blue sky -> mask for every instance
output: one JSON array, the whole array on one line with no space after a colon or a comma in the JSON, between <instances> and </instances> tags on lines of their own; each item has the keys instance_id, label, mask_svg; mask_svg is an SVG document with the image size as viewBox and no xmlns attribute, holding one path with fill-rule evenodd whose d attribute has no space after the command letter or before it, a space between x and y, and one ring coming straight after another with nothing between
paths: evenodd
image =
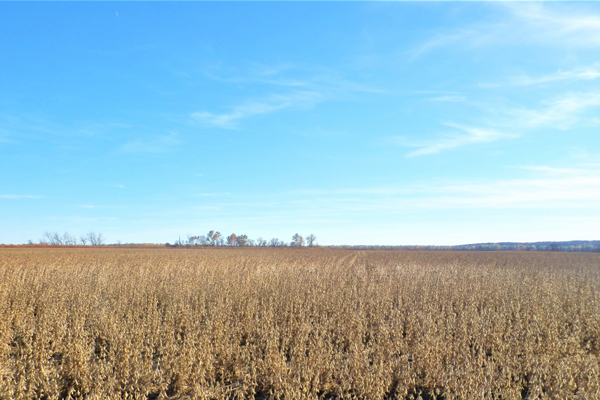
<instances>
[{"instance_id":1,"label":"blue sky","mask_svg":"<svg viewBox=\"0 0 600 400\"><path fill-rule=\"evenodd\" d=\"M0 9L0 243L23 243L41 238L45 231L102 232L108 241L169 243L188 234L204 234L209 230L290 241L294 233L317 235L320 244L456 244L477 242L600 239L600 3L307 2L177 3L0 3Z\"/></svg>"}]
</instances>

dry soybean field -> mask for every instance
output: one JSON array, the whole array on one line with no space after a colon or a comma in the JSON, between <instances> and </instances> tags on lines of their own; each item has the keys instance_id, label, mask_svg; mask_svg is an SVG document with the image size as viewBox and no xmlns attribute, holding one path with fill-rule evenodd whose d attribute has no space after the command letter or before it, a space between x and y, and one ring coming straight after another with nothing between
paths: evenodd
<instances>
[{"instance_id":1,"label":"dry soybean field","mask_svg":"<svg viewBox=\"0 0 600 400\"><path fill-rule=\"evenodd\" d=\"M0 399L442 399L600 399L600 254L536 252L478 252L360 251L317 249L219 248L175 249L84 248L28 249L0 249Z\"/></svg>"}]
</instances>

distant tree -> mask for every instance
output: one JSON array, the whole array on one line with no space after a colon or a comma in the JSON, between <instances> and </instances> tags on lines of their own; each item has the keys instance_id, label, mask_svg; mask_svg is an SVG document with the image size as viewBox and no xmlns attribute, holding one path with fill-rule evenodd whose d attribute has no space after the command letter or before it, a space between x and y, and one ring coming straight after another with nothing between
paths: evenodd
<instances>
[{"instance_id":1,"label":"distant tree","mask_svg":"<svg viewBox=\"0 0 600 400\"><path fill-rule=\"evenodd\" d=\"M187 245L192 246L197 245L200 238L200 236L193 236L188 234L187 237Z\"/></svg>"},{"instance_id":2,"label":"distant tree","mask_svg":"<svg viewBox=\"0 0 600 400\"><path fill-rule=\"evenodd\" d=\"M304 242L304 240L302 236L297 233L296 234L292 236L292 246L297 247L302 247Z\"/></svg>"},{"instance_id":3,"label":"distant tree","mask_svg":"<svg viewBox=\"0 0 600 400\"><path fill-rule=\"evenodd\" d=\"M244 234L239 236L236 239L238 246L243 247L247 246L248 244L248 240L249 240L247 235Z\"/></svg>"},{"instance_id":4,"label":"distant tree","mask_svg":"<svg viewBox=\"0 0 600 400\"><path fill-rule=\"evenodd\" d=\"M211 245L216 246L223 242L220 240L222 236L220 232L212 230L208 232L207 237L207 241L209 245Z\"/></svg>"},{"instance_id":5,"label":"distant tree","mask_svg":"<svg viewBox=\"0 0 600 400\"><path fill-rule=\"evenodd\" d=\"M77 239L72 235L67 232L66 231L63 235L62 240L63 244L66 245L76 245L77 243Z\"/></svg>"},{"instance_id":6,"label":"distant tree","mask_svg":"<svg viewBox=\"0 0 600 400\"><path fill-rule=\"evenodd\" d=\"M87 244L88 240L88 239L86 235L82 235L81 234L80 239L81 244L85 246Z\"/></svg>"},{"instance_id":7,"label":"distant tree","mask_svg":"<svg viewBox=\"0 0 600 400\"><path fill-rule=\"evenodd\" d=\"M267 241L265 240L261 237L259 237L256 241L256 246L259 247L263 247L267 246Z\"/></svg>"},{"instance_id":8,"label":"distant tree","mask_svg":"<svg viewBox=\"0 0 600 400\"><path fill-rule=\"evenodd\" d=\"M51 232L46 232L45 234L47 242L51 245L63 245L62 238L58 233L59 232L49 233Z\"/></svg>"},{"instance_id":9,"label":"distant tree","mask_svg":"<svg viewBox=\"0 0 600 400\"><path fill-rule=\"evenodd\" d=\"M307 246L312 247L314 246L317 239L317 237L313 234L312 233L305 238L306 240Z\"/></svg>"},{"instance_id":10,"label":"distant tree","mask_svg":"<svg viewBox=\"0 0 600 400\"><path fill-rule=\"evenodd\" d=\"M227 242L228 246L237 246L238 244L238 238L236 234L234 233L231 234L231 235L227 237Z\"/></svg>"},{"instance_id":11,"label":"distant tree","mask_svg":"<svg viewBox=\"0 0 600 400\"><path fill-rule=\"evenodd\" d=\"M285 241L274 238L269 242L269 246L274 247L287 247L288 245Z\"/></svg>"},{"instance_id":12,"label":"distant tree","mask_svg":"<svg viewBox=\"0 0 600 400\"><path fill-rule=\"evenodd\" d=\"M39 240L39 244L46 244L62 246L67 245L77 245L77 238L73 235L66 232L62 235L57 232L52 233L50 232L45 232L43 238Z\"/></svg>"},{"instance_id":13,"label":"distant tree","mask_svg":"<svg viewBox=\"0 0 600 400\"><path fill-rule=\"evenodd\" d=\"M88 240L92 246L99 246L104 244L104 237L102 233L98 233L90 232L87 234Z\"/></svg>"}]
</instances>

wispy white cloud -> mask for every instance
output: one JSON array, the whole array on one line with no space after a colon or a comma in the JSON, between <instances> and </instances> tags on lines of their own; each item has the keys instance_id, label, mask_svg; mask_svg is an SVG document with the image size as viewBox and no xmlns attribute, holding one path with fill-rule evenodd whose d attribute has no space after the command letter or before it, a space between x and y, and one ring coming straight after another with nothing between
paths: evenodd
<instances>
[{"instance_id":1,"label":"wispy white cloud","mask_svg":"<svg viewBox=\"0 0 600 400\"><path fill-rule=\"evenodd\" d=\"M217 197L230 196L233 194L229 192L206 192L204 193L197 193L190 196L193 197L197 197L201 198L206 197Z\"/></svg>"},{"instance_id":2,"label":"wispy white cloud","mask_svg":"<svg viewBox=\"0 0 600 400\"><path fill-rule=\"evenodd\" d=\"M252 84L292 88L298 90L312 91L331 94L336 93L358 92L373 93L386 93L385 89L345 78L338 68L334 69L321 66L313 66L286 64L275 64L271 65L254 63L223 75L222 71L217 72L213 71L204 73L209 78L219 82L250 85Z\"/></svg>"},{"instance_id":3,"label":"wispy white cloud","mask_svg":"<svg viewBox=\"0 0 600 400\"><path fill-rule=\"evenodd\" d=\"M317 201L319 210L336 214L345 214L357 212L398 212L426 210L447 210L476 208L481 209L535 209L539 208L552 209L591 209L600 210L600 166L553 167L543 165L519 167L522 177L509 179L497 179L433 182L408 185L401 187L370 187L296 191L290 194L296 199L310 198L313 207Z\"/></svg>"},{"instance_id":4,"label":"wispy white cloud","mask_svg":"<svg viewBox=\"0 0 600 400\"><path fill-rule=\"evenodd\" d=\"M385 138L386 142L396 144L405 147L415 147L417 149L408 153L406 157L411 157L435 154L451 149L479 143L488 143L501 139L518 137L515 134L500 132L496 130L485 128L472 127L449 122L443 124L461 133L447 134L438 139L427 142L417 143L409 140L401 136L396 136Z\"/></svg>"},{"instance_id":5,"label":"wispy white cloud","mask_svg":"<svg viewBox=\"0 0 600 400\"><path fill-rule=\"evenodd\" d=\"M280 76L276 76L284 69L274 68L268 70L265 66L265 70L257 71L252 70L249 74L229 77L224 77L211 72L204 74L212 80L226 83L243 84L263 84L276 86L298 88L300 87L305 88L313 86L311 81L300 78L292 78Z\"/></svg>"},{"instance_id":6,"label":"wispy white cloud","mask_svg":"<svg viewBox=\"0 0 600 400\"><path fill-rule=\"evenodd\" d=\"M25 195L5 194L4 195L0 195L0 199L16 200L29 199L39 199L43 198L42 196L26 195Z\"/></svg>"},{"instance_id":7,"label":"wispy white cloud","mask_svg":"<svg viewBox=\"0 0 600 400\"><path fill-rule=\"evenodd\" d=\"M597 117L589 116L589 110L600 107L600 92L588 92L586 93L570 93L555 97L541 102L539 107L535 108L527 107L501 107L495 106L493 120L487 122L487 127L474 127L453 123L445 123L443 124L458 131L458 133L445 134L435 139L420 142L401 136L386 137L385 141L404 147L411 147L417 149L408 153L407 157L437 154L447 150L474 144L493 142L502 139L516 138L536 129L547 128L567 130L584 121L589 125L596 124ZM506 130L511 130L507 134Z\"/></svg>"},{"instance_id":8,"label":"wispy white cloud","mask_svg":"<svg viewBox=\"0 0 600 400\"><path fill-rule=\"evenodd\" d=\"M547 42L556 45L564 45L580 47L595 47L600 45L600 15L595 15L591 12L586 13L573 11L572 4L566 3L547 4L539 3L504 3L510 11L523 25L523 29L527 29L529 36L523 36L523 40Z\"/></svg>"},{"instance_id":9,"label":"wispy white cloud","mask_svg":"<svg viewBox=\"0 0 600 400\"><path fill-rule=\"evenodd\" d=\"M502 8L497 12L498 19L493 21L479 22L458 28L440 31L414 48L412 52L413 60L433 50L459 44L466 45L467 48L478 48L485 45L503 43L529 43L550 45L555 47L576 48L586 48L600 46L600 16L591 12L581 12L581 3L577 10L569 3L550 2L550 4L539 2L504 2L498 6ZM508 13L501 13L502 9Z\"/></svg>"},{"instance_id":10,"label":"wispy white cloud","mask_svg":"<svg viewBox=\"0 0 600 400\"><path fill-rule=\"evenodd\" d=\"M517 168L527 170L533 171L540 172L548 174L561 175L578 174L587 175L591 171L596 173L595 168L600 167L600 165L584 165L584 167L589 167L591 166L595 169L585 168L561 168L546 166L521 166Z\"/></svg>"},{"instance_id":11,"label":"wispy white cloud","mask_svg":"<svg viewBox=\"0 0 600 400\"><path fill-rule=\"evenodd\" d=\"M564 49L569 51L600 46L600 16L595 8L586 10L586 4L552 3L509 3L489 5L499 11L494 18L480 21L451 29L442 29L414 49L414 58L435 50L451 46L461 46L467 49L479 48L490 45L495 49L504 45L533 45L536 49L546 46ZM532 130L545 128L566 130L583 123L590 127L598 123L597 117L589 114L600 105L600 92L590 91L589 85L585 89L548 97L535 105L523 103L522 107L514 104L506 105L506 100L500 99L475 102L467 103L479 108L488 118L480 118L482 128L478 131L461 129L463 133L446 135L430 142L413 142L401 137L390 138L394 142L405 147L417 147L407 155L411 157L428 154L437 154L449 149L477 143L485 143L504 138L521 136ZM600 68L598 63L578 66L542 75L525 74L491 83L480 84L480 88L554 86L560 83L573 85L600 79ZM435 102L467 102L462 94L441 94L428 100ZM508 129L512 134L501 134Z\"/></svg>"},{"instance_id":12,"label":"wispy white cloud","mask_svg":"<svg viewBox=\"0 0 600 400\"><path fill-rule=\"evenodd\" d=\"M424 54L437 48L444 47L458 42L467 41L478 43L482 43L488 41L489 33L486 34L484 30L474 26L470 28L447 32L440 32L435 35L418 46L412 51L411 59L414 60L418 58Z\"/></svg>"},{"instance_id":13,"label":"wispy white cloud","mask_svg":"<svg viewBox=\"0 0 600 400\"><path fill-rule=\"evenodd\" d=\"M219 128L228 129L236 129L239 121L255 116L271 113L286 109L291 109L310 108L325 98L321 93L308 91L298 91L293 93L285 95L271 95L267 99L259 100L251 100L235 107L229 113L216 114L205 111L192 113L191 117L194 121L208 124Z\"/></svg>"},{"instance_id":14,"label":"wispy white cloud","mask_svg":"<svg viewBox=\"0 0 600 400\"><path fill-rule=\"evenodd\" d=\"M465 102L467 99L467 97L462 95L442 95L444 96L440 96L434 97L429 99L429 101L438 102Z\"/></svg>"},{"instance_id":15,"label":"wispy white cloud","mask_svg":"<svg viewBox=\"0 0 600 400\"><path fill-rule=\"evenodd\" d=\"M324 101L347 100L354 94L377 94L386 93L386 90L346 78L338 70L325 68L284 64L265 65L261 64L253 64L233 71L212 71L204 73L209 79L227 84L235 84L242 90L253 93L237 105L231 107L229 111L220 113L209 110L203 110L191 113L190 117L193 122L200 123L224 129L238 129L239 125L243 120L287 110L309 109Z\"/></svg>"},{"instance_id":16,"label":"wispy white cloud","mask_svg":"<svg viewBox=\"0 0 600 400\"><path fill-rule=\"evenodd\" d=\"M514 79L512 83L518 86L526 86L550 83L560 81L583 80L594 80L600 78L600 70L592 68L580 69L568 71L559 71L555 73L535 78L536 77L523 76Z\"/></svg>"},{"instance_id":17,"label":"wispy white cloud","mask_svg":"<svg viewBox=\"0 0 600 400\"><path fill-rule=\"evenodd\" d=\"M181 143L174 132L169 134L148 136L150 137L132 140L126 143L119 148L120 152L137 154L135 153L164 153L172 151Z\"/></svg>"},{"instance_id":18,"label":"wispy white cloud","mask_svg":"<svg viewBox=\"0 0 600 400\"><path fill-rule=\"evenodd\" d=\"M517 119L511 123L517 123L524 127L552 127L560 129L568 129L580 120L582 113L590 108L600 106L600 93L595 93L572 93L543 102L543 107L537 110L522 108L509 111L509 113Z\"/></svg>"},{"instance_id":19,"label":"wispy white cloud","mask_svg":"<svg viewBox=\"0 0 600 400\"><path fill-rule=\"evenodd\" d=\"M600 78L600 69L593 67L589 67L585 68L577 68L572 70L564 71L560 70L554 73L536 77L533 77L526 75L517 76L502 83L490 83L488 82L478 85L482 88L493 88L504 87L508 85L513 86L526 86L543 85L560 82L589 81Z\"/></svg>"},{"instance_id":20,"label":"wispy white cloud","mask_svg":"<svg viewBox=\"0 0 600 400\"><path fill-rule=\"evenodd\" d=\"M547 170L545 176L523 179L515 179L486 183L482 182L449 186L445 187L446 191L455 195L442 201L449 204L494 208L517 207L552 207L563 208L588 207L597 208L600 203L600 171L596 170L591 173L584 173L580 171L568 172L563 170L551 174Z\"/></svg>"}]
</instances>

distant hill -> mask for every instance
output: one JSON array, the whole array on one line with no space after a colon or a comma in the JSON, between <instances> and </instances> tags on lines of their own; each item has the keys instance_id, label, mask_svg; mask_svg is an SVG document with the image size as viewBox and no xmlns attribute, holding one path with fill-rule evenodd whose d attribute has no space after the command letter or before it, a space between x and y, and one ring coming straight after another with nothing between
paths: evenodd
<instances>
[{"instance_id":1,"label":"distant hill","mask_svg":"<svg viewBox=\"0 0 600 400\"><path fill-rule=\"evenodd\" d=\"M528 251L558 251L581 252L600 252L600 240L587 241L581 240L574 240L570 241L561 241L555 242L551 241L529 242L509 242L487 243L481 243L447 246L419 246L415 245L403 246L370 246L366 245L346 246L328 246L334 248L363 249L396 249L419 250L436 250L491 251L513 250Z\"/></svg>"}]
</instances>

